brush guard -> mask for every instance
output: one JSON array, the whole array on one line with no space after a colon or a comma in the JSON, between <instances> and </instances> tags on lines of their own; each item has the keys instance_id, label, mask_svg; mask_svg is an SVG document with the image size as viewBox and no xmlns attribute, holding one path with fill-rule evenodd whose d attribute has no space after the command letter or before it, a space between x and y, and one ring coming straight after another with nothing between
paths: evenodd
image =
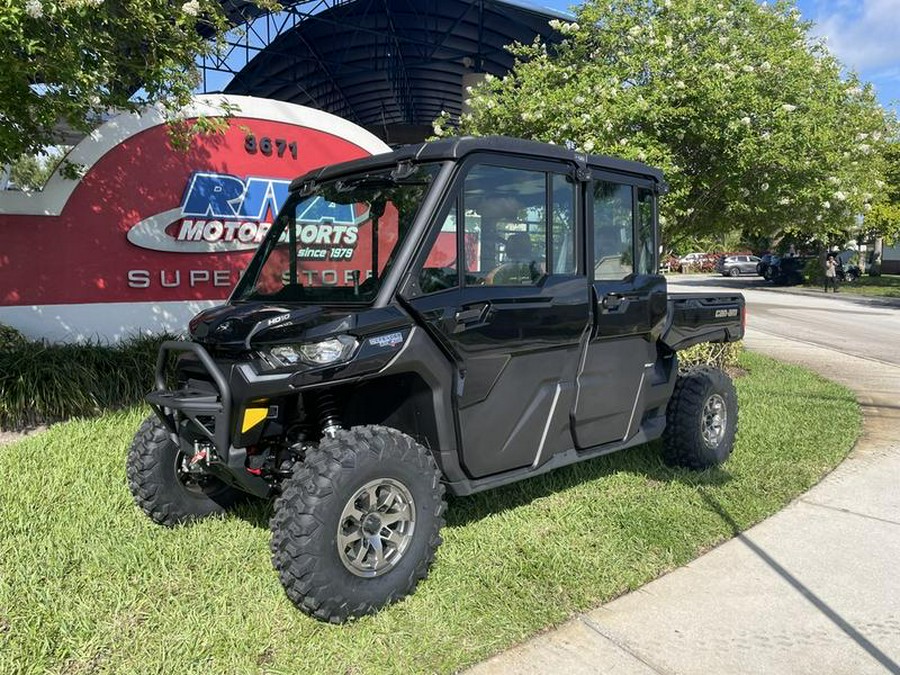
<instances>
[{"instance_id":1,"label":"brush guard","mask_svg":"<svg viewBox=\"0 0 900 675\"><path fill-rule=\"evenodd\" d=\"M144 397L183 453L192 458L200 451L206 450L205 467L209 472L232 486L257 496L268 497L273 489L265 480L248 472L246 466L247 453L245 448L235 448L230 443L232 404L230 389L224 375L207 351L200 344L184 341L165 341L160 347L156 365L155 389ZM215 391L204 388L186 386L176 390L166 389L167 360L171 353L192 353L211 378ZM184 437L187 426L204 438L195 440ZM202 418L213 419L212 428Z\"/></svg>"}]
</instances>

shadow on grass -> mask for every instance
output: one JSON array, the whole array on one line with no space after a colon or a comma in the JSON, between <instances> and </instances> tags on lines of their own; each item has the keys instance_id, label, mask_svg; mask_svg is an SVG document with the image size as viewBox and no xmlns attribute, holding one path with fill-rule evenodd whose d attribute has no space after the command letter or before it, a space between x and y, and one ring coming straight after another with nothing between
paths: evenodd
<instances>
[{"instance_id":1,"label":"shadow on grass","mask_svg":"<svg viewBox=\"0 0 900 675\"><path fill-rule=\"evenodd\" d=\"M262 499L253 497L249 497L240 503L228 514L243 520L252 526L269 530L269 521L273 515L274 499Z\"/></svg>"},{"instance_id":2,"label":"shadow on grass","mask_svg":"<svg viewBox=\"0 0 900 675\"><path fill-rule=\"evenodd\" d=\"M643 476L648 482L667 483L677 482L693 488L722 486L733 478L729 472L719 467L698 471L667 466L662 460L661 441L655 441L644 445L577 463L507 485L464 497L448 496L448 509L445 522L449 526L461 526L526 505L534 501L607 476L623 473ZM769 391L767 403L774 408L779 408L788 403L795 404L798 396L802 396L806 405L814 406L829 402L846 402L847 397L792 391ZM273 501L248 500L232 513L255 527L268 529L273 510Z\"/></svg>"},{"instance_id":3,"label":"shadow on grass","mask_svg":"<svg viewBox=\"0 0 900 675\"><path fill-rule=\"evenodd\" d=\"M705 486L720 486L731 480L731 475L719 467L701 471L695 471L670 467L662 463L660 442L653 442L648 444L557 469L542 475L465 497L448 496L447 526L462 526L502 512L526 505L536 500L600 478L622 472L644 476L649 481L669 483L675 481L694 487ZM248 498L235 507L231 514L255 527L268 529L273 510L274 501Z\"/></svg>"},{"instance_id":4,"label":"shadow on grass","mask_svg":"<svg viewBox=\"0 0 900 675\"><path fill-rule=\"evenodd\" d=\"M702 486L721 486L731 480L731 474L719 467L701 471L694 471L666 466L662 461L660 442L653 442L645 445L578 463L509 485L464 497L448 497L449 507L446 520L447 526L462 526L505 511L526 505L537 499L616 473L626 473L642 475L649 481L666 483L679 482L693 487Z\"/></svg>"}]
</instances>

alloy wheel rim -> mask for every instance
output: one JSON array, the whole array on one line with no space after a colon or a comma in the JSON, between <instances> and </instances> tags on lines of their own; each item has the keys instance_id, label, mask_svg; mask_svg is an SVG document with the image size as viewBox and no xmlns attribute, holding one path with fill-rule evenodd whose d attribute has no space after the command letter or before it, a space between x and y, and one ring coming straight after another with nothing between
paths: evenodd
<instances>
[{"instance_id":1,"label":"alloy wheel rim","mask_svg":"<svg viewBox=\"0 0 900 675\"><path fill-rule=\"evenodd\" d=\"M340 559L348 571L360 577L377 577L389 571L399 563L411 543L415 527L415 503L407 487L394 479L380 478L368 482L357 490L344 506L337 527L337 546Z\"/></svg>"},{"instance_id":2,"label":"alloy wheel rim","mask_svg":"<svg viewBox=\"0 0 900 675\"><path fill-rule=\"evenodd\" d=\"M714 448L718 446L724 438L727 424L727 413L725 401L720 394L715 393L710 396L705 403L700 423L701 433L703 440L707 447Z\"/></svg>"}]
</instances>

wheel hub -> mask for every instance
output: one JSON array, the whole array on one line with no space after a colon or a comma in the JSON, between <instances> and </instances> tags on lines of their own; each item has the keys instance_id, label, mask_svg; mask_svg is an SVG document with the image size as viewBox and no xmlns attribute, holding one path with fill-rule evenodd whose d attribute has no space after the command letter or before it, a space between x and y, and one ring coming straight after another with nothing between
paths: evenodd
<instances>
[{"instance_id":1,"label":"wheel hub","mask_svg":"<svg viewBox=\"0 0 900 675\"><path fill-rule=\"evenodd\" d=\"M720 394L716 393L710 396L706 401L700 423L702 437L707 447L714 448L718 446L724 438L727 425L727 411L725 402L723 398Z\"/></svg>"},{"instance_id":2,"label":"wheel hub","mask_svg":"<svg viewBox=\"0 0 900 675\"><path fill-rule=\"evenodd\" d=\"M363 577L375 577L387 572L399 563L411 543L415 525L415 503L407 487L395 479L381 478L369 482L358 489L347 502L343 510L338 524L337 539L338 554L346 569L355 575Z\"/></svg>"},{"instance_id":3,"label":"wheel hub","mask_svg":"<svg viewBox=\"0 0 900 675\"><path fill-rule=\"evenodd\" d=\"M362 527L363 533L367 536L373 536L379 533L382 528L382 519L375 513L369 513L365 518Z\"/></svg>"}]
</instances>

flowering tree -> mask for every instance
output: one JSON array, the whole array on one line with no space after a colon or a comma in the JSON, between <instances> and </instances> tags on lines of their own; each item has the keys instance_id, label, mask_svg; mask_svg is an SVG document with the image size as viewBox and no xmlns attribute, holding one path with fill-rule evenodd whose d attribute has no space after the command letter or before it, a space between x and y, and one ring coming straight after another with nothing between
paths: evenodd
<instances>
[{"instance_id":1,"label":"flowering tree","mask_svg":"<svg viewBox=\"0 0 900 675\"><path fill-rule=\"evenodd\" d=\"M878 202L883 164L880 149L894 122L878 104L870 87L844 71L822 43L811 38L792 2L780 1L771 6L751 0L587 0L572 23L553 22L565 39L552 50L540 42L510 47L517 58L515 67L504 79L490 78L471 92L470 109L458 122L461 133L513 135L556 143L573 142L578 149L645 161L662 168L672 188L660 211L668 236L699 236L738 228L752 236L799 230L822 238L843 229ZM438 119L435 130L443 133L456 120Z\"/></svg>"},{"instance_id":2,"label":"flowering tree","mask_svg":"<svg viewBox=\"0 0 900 675\"><path fill-rule=\"evenodd\" d=\"M58 140L54 132L61 122L85 132L95 126L98 116L109 109L130 110L148 103L161 102L173 113L187 103L199 80L194 58L214 48L210 39L222 35L228 24L217 1L213 0L0 0L0 107L0 166L25 153L34 153Z\"/></svg>"},{"instance_id":3,"label":"flowering tree","mask_svg":"<svg viewBox=\"0 0 900 675\"><path fill-rule=\"evenodd\" d=\"M884 238L889 245L900 241L900 141L886 144L883 155L885 161L884 182L879 182L880 198L864 219L864 229L871 236Z\"/></svg>"}]
</instances>

